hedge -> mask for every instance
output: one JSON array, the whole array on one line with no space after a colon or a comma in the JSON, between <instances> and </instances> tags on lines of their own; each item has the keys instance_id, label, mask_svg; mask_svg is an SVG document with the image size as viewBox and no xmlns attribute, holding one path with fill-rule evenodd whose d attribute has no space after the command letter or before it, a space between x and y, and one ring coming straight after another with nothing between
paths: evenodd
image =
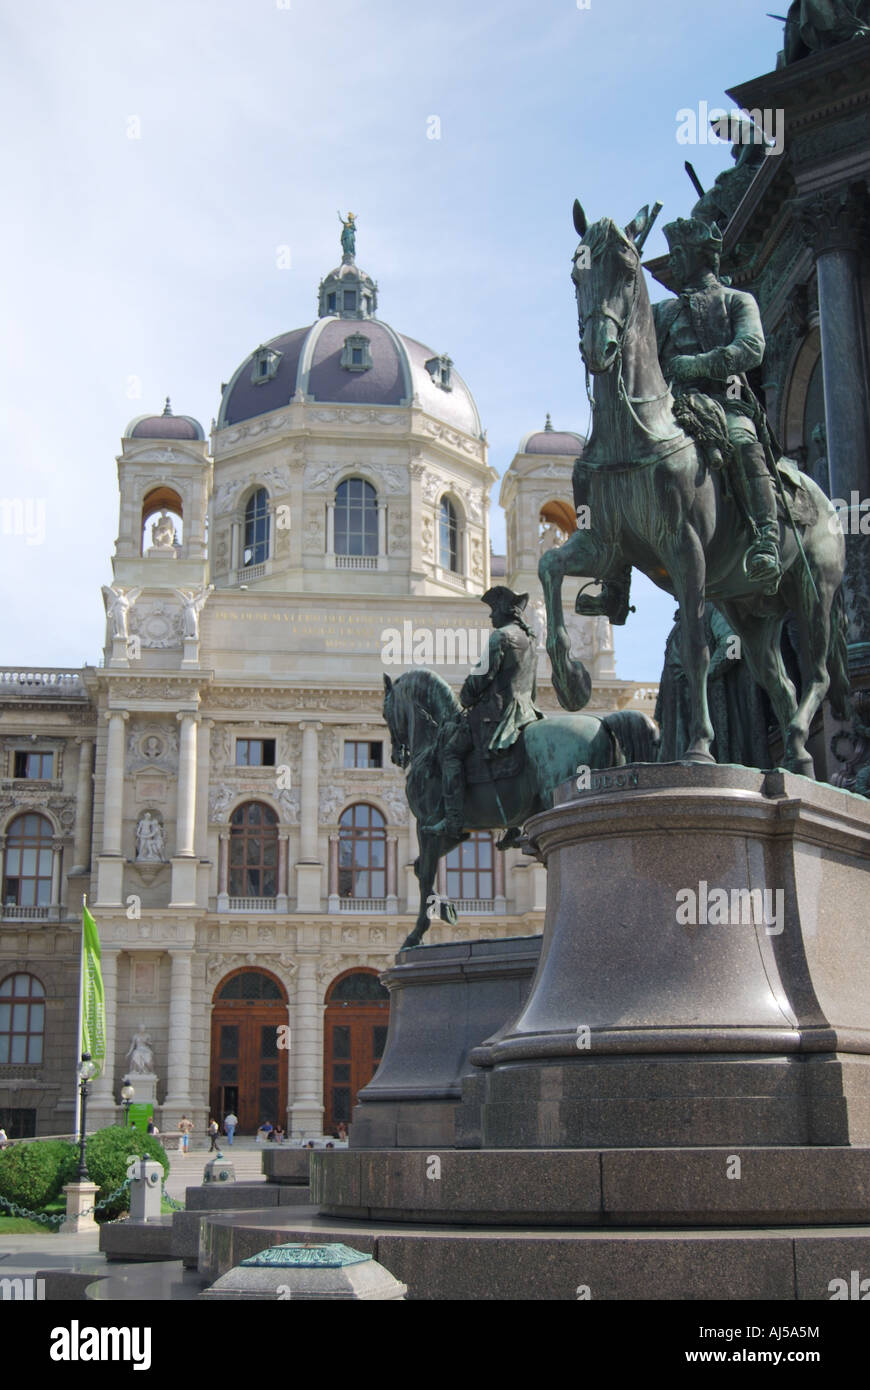
<instances>
[{"instance_id":1,"label":"hedge","mask_svg":"<svg viewBox=\"0 0 870 1390\"><path fill-rule=\"evenodd\" d=\"M78 1161L78 1152L75 1145L61 1140L20 1142L0 1152L0 1196L32 1211L39 1211L59 1195L64 1184L74 1179Z\"/></svg>"},{"instance_id":2,"label":"hedge","mask_svg":"<svg viewBox=\"0 0 870 1390\"><path fill-rule=\"evenodd\" d=\"M96 1132L88 1138L86 1148L86 1161L90 1179L99 1185L98 1203L126 1181L129 1158L134 1155L141 1157L146 1155L157 1160L162 1164L165 1179L169 1171L169 1161L158 1137L140 1133L121 1126L110 1126ZM129 1187L109 1206L96 1213L100 1219L109 1219L128 1209L130 1204Z\"/></svg>"}]
</instances>

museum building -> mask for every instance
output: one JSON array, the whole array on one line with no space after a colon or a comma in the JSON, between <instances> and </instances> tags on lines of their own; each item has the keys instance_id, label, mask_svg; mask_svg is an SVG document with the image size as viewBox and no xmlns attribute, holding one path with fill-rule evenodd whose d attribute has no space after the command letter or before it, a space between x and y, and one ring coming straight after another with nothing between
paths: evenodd
<instances>
[{"instance_id":1,"label":"museum building","mask_svg":"<svg viewBox=\"0 0 870 1390\"><path fill-rule=\"evenodd\" d=\"M490 624L480 596L494 581L531 594L528 613L539 637L539 706L554 711L536 566L542 548L560 543L575 525L569 478L582 436L546 426L525 436L501 483L508 554L490 554L490 492L496 480L474 398L450 358L397 331L377 316L378 288L348 250L320 285L317 320L254 348L225 384L210 443L197 420L165 409L129 423L118 455L119 527L105 599L108 635L101 663L76 670L0 668L0 879L0 1121L11 1137L70 1132L73 1118L82 897L86 896L99 928L106 999L107 1063L91 1089L89 1119L95 1127L118 1119L123 1080L150 1050L154 1075L133 1076L138 1100L153 1098L163 1133L187 1112L201 1135L209 1117L237 1111L244 1134L268 1119L299 1138L330 1132L350 1115L384 1048L389 1002L377 975L392 962L417 913L416 836L382 716L383 678L425 663L458 687L485 647ZM440 863L437 891L457 904L458 926L433 921L428 942L538 934L544 917L544 870L517 850L496 853L491 834L478 832ZM595 713L632 706L651 713L656 692L614 677L612 632L606 621L571 617L573 645L593 672Z\"/></svg>"}]
</instances>

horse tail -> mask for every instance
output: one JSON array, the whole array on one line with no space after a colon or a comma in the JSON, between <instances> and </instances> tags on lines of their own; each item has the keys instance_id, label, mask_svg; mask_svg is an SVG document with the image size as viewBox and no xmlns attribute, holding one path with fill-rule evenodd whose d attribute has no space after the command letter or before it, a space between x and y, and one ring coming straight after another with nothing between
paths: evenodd
<instances>
[{"instance_id":1,"label":"horse tail","mask_svg":"<svg viewBox=\"0 0 870 1390\"><path fill-rule=\"evenodd\" d=\"M656 723L648 716L640 711L626 710L608 714L602 719L602 723L614 739L619 752L623 754L627 762L647 762L652 763L657 761L660 738L660 732Z\"/></svg>"},{"instance_id":2,"label":"horse tail","mask_svg":"<svg viewBox=\"0 0 870 1390\"><path fill-rule=\"evenodd\" d=\"M847 720L851 713L851 699L848 666L847 638L848 634L848 622L842 585L840 585L835 593L831 608L830 619L830 632L827 665L830 682L828 696L835 719Z\"/></svg>"}]
</instances>

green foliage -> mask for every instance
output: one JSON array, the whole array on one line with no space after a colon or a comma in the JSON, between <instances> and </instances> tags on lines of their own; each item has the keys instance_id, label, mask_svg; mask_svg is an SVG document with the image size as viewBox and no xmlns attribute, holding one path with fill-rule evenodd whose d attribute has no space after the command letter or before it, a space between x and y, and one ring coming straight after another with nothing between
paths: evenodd
<instances>
[{"instance_id":1,"label":"green foliage","mask_svg":"<svg viewBox=\"0 0 870 1390\"><path fill-rule=\"evenodd\" d=\"M73 1179L77 1164L77 1151L74 1145L60 1139L17 1143L0 1153L0 1196L30 1210L40 1211L60 1193L63 1185Z\"/></svg>"},{"instance_id":2,"label":"green foliage","mask_svg":"<svg viewBox=\"0 0 870 1390\"><path fill-rule=\"evenodd\" d=\"M100 1186L96 1201L101 1201L125 1182L130 1157L146 1155L157 1160L162 1164L165 1179L169 1171L169 1160L158 1138L119 1126L110 1126L96 1132L88 1138L86 1148L86 1163L91 1180ZM129 1187L108 1207L97 1213L98 1219L111 1219L130 1207Z\"/></svg>"}]
</instances>

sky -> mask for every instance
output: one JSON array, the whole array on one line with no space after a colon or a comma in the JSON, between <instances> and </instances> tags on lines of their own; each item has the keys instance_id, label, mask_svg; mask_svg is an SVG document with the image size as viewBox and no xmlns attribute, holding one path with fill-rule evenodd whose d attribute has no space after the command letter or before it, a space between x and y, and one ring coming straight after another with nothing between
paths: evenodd
<instances>
[{"instance_id":1,"label":"sky","mask_svg":"<svg viewBox=\"0 0 870 1390\"><path fill-rule=\"evenodd\" d=\"M645 203L665 204L644 256L664 252L663 222L687 214L696 199L682 165L690 157L705 187L731 160L726 144L678 144L679 110L732 105L724 89L775 67L782 31L759 0L700 7L686 0L441 0L430 6L391 0L43 0L38 6L1 1L0 92L6 213L0 227L2 342L0 349L0 664L21 669L97 663L106 629L100 587L110 580L118 513L116 454L129 419L162 409L163 397L210 429L222 383L258 343L315 319L317 282L340 259L338 209L358 214L357 260L379 283L379 318L452 358L475 396L498 474L507 469L522 435L545 422L585 433L589 424L569 269L576 242L570 207L578 195L592 221L606 214L624 223ZM617 674L638 681L657 680L675 602L636 574L633 595L638 611L617 634ZM491 535L496 552L504 548L504 523L496 505Z\"/></svg>"}]
</instances>

